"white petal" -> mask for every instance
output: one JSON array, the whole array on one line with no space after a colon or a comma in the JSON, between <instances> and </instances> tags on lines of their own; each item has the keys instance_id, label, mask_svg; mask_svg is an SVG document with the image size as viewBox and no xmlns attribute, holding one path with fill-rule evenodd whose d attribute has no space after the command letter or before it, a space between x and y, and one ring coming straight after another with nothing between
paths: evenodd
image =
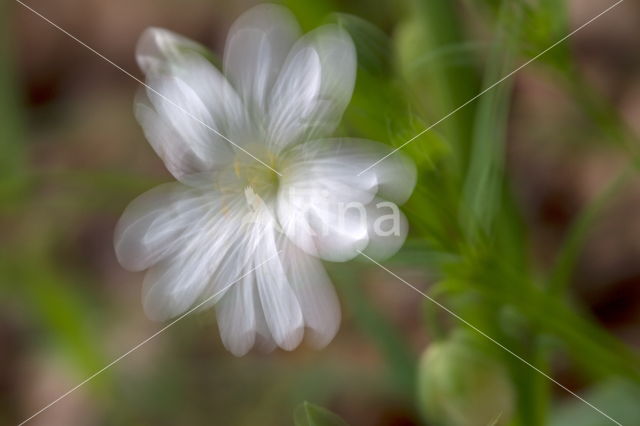
<instances>
[{"instance_id":1,"label":"white petal","mask_svg":"<svg viewBox=\"0 0 640 426\"><path fill-rule=\"evenodd\" d=\"M304 328L304 319L296 296L289 283L283 266L283 262L278 253L274 233L265 237L256 250L256 265L261 265L256 271L257 286L266 322L273 338L277 345L286 350L292 350L298 346L303 336Z\"/></svg>"},{"instance_id":2,"label":"white petal","mask_svg":"<svg viewBox=\"0 0 640 426\"><path fill-rule=\"evenodd\" d=\"M373 176L378 183L378 190L377 194L384 199L390 200L398 204L403 204L408 200L412 193L417 181L417 173L415 165L412 160L401 152L397 151L391 154L391 148L376 142L370 142L367 146L368 154L358 158L358 167L361 168L358 172L362 177ZM384 159L363 173L361 172L383 158Z\"/></svg>"},{"instance_id":3,"label":"white petal","mask_svg":"<svg viewBox=\"0 0 640 426\"><path fill-rule=\"evenodd\" d=\"M147 95L157 113L157 118L165 124L177 138L173 140L163 140L153 143L154 147L164 142L163 149L158 151L167 153L170 158L180 158L175 152L188 152L191 157L197 160L202 172L212 171L221 165L228 164L232 160L233 151L229 142L220 136L220 127L216 123L210 111L197 92L182 80L176 77L162 77L148 81L154 90L147 90ZM150 136L159 132L152 127L157 121L144 121L144 116L140 117L140 122L145 128L146 134ZM190 164L186 163L186 170L190 170ZM217 98L216 103L223 100Z\"/></svg>"},{"instance_id":4,"label":"white petal","mask_svg":"<svg viewBox=\"0 0 640 426\"><path fill-rule=\"evenodd\" d=\"M272 336L268 326L258 291L254 291L254 305L256 309L256 326L255 347L259 352L268 353L274 350L277 346L277 345Z\"/></svg>"},{"instance_id":5,"label":"white petal","mask_svg":"<svg viewBox=\"0 0 640 426\"><path fill-rule=\"evenodd\" d=\"M266 98L281 68L287 54L300 32L297 22L288 10L281 6L270 4L262 4L251 9L238 18L230 29L225 48L224 63L225 74L233 84L251 113L254 120L263 116L266 108Z\"/></svg>"},{"instance_id":6,"label":"white petal","mask_svg":"<svg viewBox=\"0 0 640 426\"><path fill-rule=\"evenodd\" d=\"M350 36L336 25L327 25L314 30L299 40L294 46L270 95L269 104L269 141L277 147L282 148L292 143L328 135L333 131L338 124L351 97L356 78L356 51Z\"/></svg>"},{"instance_id":7,"label":"white petal","mask_svg":"<svg viewBox=\"0 0 640 426\"><path fill-rule=\"evenodd\" d=\"M213 303L223 296L226 289L238 279L240 274L235 274L232 279L217 279L217 274L224 262L239 262L236 267L241 270L243 258L239 255L243 247L243 234L237 233L238 225L233 219L235 207L230 204L205 215L188 229L181 248L172 256L152 267L145 277L143 288L143 305L148 316L155 319L163 319L173 317L182 313L197 303Z\"/></svg>"},{"instance_id":8,"label":"white petal","mask_svg":"<svg viewBox=\"0 0 640 426\"><path fill-rule=\"evenodd\" d=\"M287 275L300 305L307 330L307 339L314 348L321 348L327 345L333 338L338 330L341 318L339 302L334 288L327 275L321 262L305 253L292 244L287 242L282 256L286 261Z\"/></svg>"},{"instance_id":9,"label":"white petal","mask_svg":"<svg viewBox=\"0 0 640 426\"><path fill-rule=\"evenodd\" d=\"M254 347L258 352L267 353L271 352L278 346L271 335L267 321L264 314L264 310L260 301L260 296L257 290L253 292L254 299L253 304L256 308L256 338Z\"/></svg>"},{"instance_id":10,"label":"white petal","mask_svg":"<svg viewBox=\"0 0 640 426\"><path fill-rule=\"evenodd\" d=\"M240 275L237 271L242 269L245 258L237 254L246 247L246 235L238 232L243 211L237 200L208 189L204 191L177 184L168 184L157 188L141 196L130 204L117 225L115 241L116 254L123 266L133 270L149 269L144 281L143 292L143 304L148 315L153 318L162 319L178 315L191 307L197 301L214 295L232 280ZM236 268L225 268L225 263L232 259L239 263ZM216 279L215 272L230 271L223 279Z\"/></svg>"},{"instance_id":11,"label":"white petal","mask_svg":"<svg viewBox=\"0 0 640 426\"><path fill-rule=\"evenodd\" d=\"M389 152L389 148L374 142L351 139L330 139L310 142L297 146L288 153L288 166L283 172L277 210L279 223L286 234L295 244L309 254L333 261L344 261L354 257L371 242L369 205L378 194L394 200L406 198L411 192L415 183L415 169L410 161L406 160L401 153L396 153L397 158L388 158L388 163L379 165L363 174L358 173Z\"/></svg>"},{"instance_id":12,"label":"white petal","mask_svg":"<svg viewBox=\"0 0 640 426\"><path fill-rule=\"evenodd\" d=\"M228 163L234 147L243 143L247 130L250 126L247 114L238 95L222 75L202 54L206 49L194 42L166 30L152 28L145 31L138 42L137 59L147 78L146 97L140 95L136 103L136 115L153 147L165 162L171 173L182 180L191 173L209 172L217 166ZM150 106L157 114L147 111Z\"/></svg>"},{"instance_id":13,"label":"white petal","mask_svg":"<svg viewBox=\"0 0 640 426\"><path fill-rule=\"evenodd\" d=\"M178 180L186 184L190 184L191 178L207 172L210 167L191 149L190 144L181 138L174 129L173 127L163 121L156 111L145 102L138 101L135 107L135 115L137 119L144 131L146 138L157 154L163 161L168 171Z\"/></svg>"},{"instance_id":14,"label":"white petal","mask_svg":"<svg viewBox=\"0 0 640 426\"><path fill-rule=\"evenodd\" d=\"M268 143L278 150L301 137L307 129L307 124L315 119L314 114L320 99L321 73L321 66L319 56L313 48L307 47L295 52L285 65L271 93L269 111L270 115Z\"/></svg>"},{"instance_id":15,"label":"white petal","mask_svg":"<svg viewBox=\"0 0 640 426\"><path fill-rule=\"evenodd\" d=\"M226 348L236 356L241 356L245 354L253 347L256 336L256 308L254 305L254 287L255 283L254 274L250 269L245 272L246 275L238 282L234 284L216 306L216 311L221 338Z\"/></svg>"},{"instance_id":16,"label":"white petal","mask_svg":"<svg viewBox=\"0 0 640 426\"><path fill-rule=\"evenodd\" d=\"M114 235L114 241L115 251L119 262L127 269L134 271L140 271L146 269L175 252L181 247L185 233L191 224L196 222L210 210L211 202L202 192L177 183L172 183L159 186L139 196L128 205L117 224Z\"/></svg>"},{"instance_id":17,"label":"white petal","mask_svg":"<svg viewBox=\"0 0 640 426\"><path fill-rule=\"evenodd\" d=\"M196 95L207 110L213 122L205 124L212 126L225 136L246 126L248 119L240 98L233 88L216 68L203 55L208 51L203 46L166 30L151 28L143 33L138 44L137 54L138 60L146 75L149 83L164 77L174 77L185 84ZM145 66L148 61L158 66ZM216 133L211 131L211 137L216 138ZM168 98L172 101L179 103L175 99ZM159 90L151 84L152 89Z\"/></svg>"},{"instance_id":18,"label":"white petal","mask_svg":"<svg viewBox=\"0 0 640 426\"><path fill-rule=\"evenodd\" d=\"M400 151L393 152L392 147L370 140L350 138L332 138L310 141L296 148L291 155L294 168L302 169L311 167L320 176L333 177L332 173L353 186L371 191L375 185L374 193L383 198L402 204L409 198L416 184L417 176L415 165L405 154Z\"/></svg>"},{"instance_id":19,"label":"white petal","mask_svg":"<svg viewBox=\"0 0 640 426\"><path fill-rule=\"evenodd\" d=\"M247 273L255 274L254 270L260 269L259 264L255 264L256 250L262 242L264 236L273 232L273 221L263 212L255 213L249 209L244 200L240 198L225 208L223 213L226 218L226 226L234 236L228 240L229 246L224 255L217 263L217 268L208 286L203 293L203 298L210 298L207 302L202 304L200 309L204 310L216 304L219 299L218 297L211 298L221 288L234 285L242 280Z\"/></svg>"},{"instance_id":20,"label":"white petal","mask_svg":"<svg viewBox=\"0 0 640 426\"><path fill-rule=\"evenodd\" d=\"M278 198L278 219L286 235L299 247L309 254L333 261L344 261L357 256L359 250L364 249L368 242L368 224L366 220L366 206L374 197L377 190L377 181L373 175L358 176L358 164L352 162L352 156L344 155L345 147L330 142L318 141L312 144L308 143L298 146L290 154L288 159L289 165L284 171Z\"/></svg>"},{"instance_id":21,"label":"white petal","mask_svg":"<svg viewBox=\"0 0 640 426\"><path fill-rule=\"evenodd\" d=\"M365 209L358 207L359 203L353 207L344 208L348 203L343 204L335 197L324 201L322 196L303 197L292 198L292 203L280 202L280 215L283 229L290 239L309 254L331 261L344 261L357 256L358 250L362 250L368 245L368 226L366 219Z\"/></svg>"},{"instance_id":22,"label":"white petal","mask_svg":"<svg viewBox=\"0 0 640 426\"><path fill-rule=\"evenodd\" d=\"M372 258L379 260L387 259L397 252L403 245L407 235L409 226L406 216L394 203L377 198L367 206L367 211L369 243L364 251L365 254Z\"/></svg>"},{"instance_id":23,"label":"white petal","mask_svg":"<svg viewBox=\"0 0 640 426\"><path fill-rule=\"evenodd\" d=\"M201 53L207 50L203 46L187 38L165 29L153 27L144 30L137 43L136 50L136 59L140 68L147 74L152 74L169 73L176 68L181 66L186 57L191 54L196 53Z\"/></svg>"}]
</instances>

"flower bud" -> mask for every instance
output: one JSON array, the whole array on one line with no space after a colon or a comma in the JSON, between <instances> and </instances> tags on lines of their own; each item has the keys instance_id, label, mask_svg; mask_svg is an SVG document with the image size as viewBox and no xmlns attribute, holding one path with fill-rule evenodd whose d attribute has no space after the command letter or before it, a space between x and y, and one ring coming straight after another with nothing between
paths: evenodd
<instances>
[{"instance_id":1,"label":"flower bud","mask_svg":"<svg viewBox=\"0 0 640 426\"><path fill-rule=\"evenodd\" d=\"M449 339L431 344L421 357L418 374L418 405L428 421L437 425L468 426L482 426L507 424L512 414L515 398L513 388L506 371L491 354L490 348L484 347L483 342L478 341L479 337L470 331L459 329Z\"/></svg>"}]
</instances>

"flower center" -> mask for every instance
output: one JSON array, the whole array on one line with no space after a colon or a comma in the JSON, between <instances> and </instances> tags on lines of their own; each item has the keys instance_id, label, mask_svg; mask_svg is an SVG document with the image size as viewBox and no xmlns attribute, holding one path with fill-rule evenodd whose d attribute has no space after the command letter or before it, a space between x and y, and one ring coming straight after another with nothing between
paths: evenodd
<instances>
[{"instance_id":1,"label":"flower center","mask_svg":"<svg viewBox=\"0 0 640 426\"><path fill-rule=\"evenodd\" d=\"M273 198L277 193L279 186L279 176L276 172L275 165L275 161L266 162L263 164L255 160L249 162L245 160L236 159L233 165L233 169L236 176L240 181L243 187L250 187L261 197L265 200Z\"/></svg>"},{"instance_id":2,"label":"flower center","mask_svg":"<svg viewBox=\"0 0 640 426\"><path fill-rule=\"evenodd\" d=\"M274 199L279 189L280 181L278 173L278 169L281 165L276 156L272 153L263 149L255 149L251 150L247 149L254 157L251 156L244 152L238 152L232 164L217 178L217 184L220 190L224 192L239 192L243 191L248 187L252 189L260 198L267 202Z\"/></svg>"}]
</instances>

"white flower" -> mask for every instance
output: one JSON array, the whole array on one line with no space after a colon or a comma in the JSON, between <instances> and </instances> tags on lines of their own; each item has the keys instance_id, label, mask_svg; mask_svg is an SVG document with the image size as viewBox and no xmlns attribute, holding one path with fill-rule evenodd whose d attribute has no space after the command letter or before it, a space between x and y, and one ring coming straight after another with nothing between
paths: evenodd
<instances>
[{"instance_id":1,"label":"white flower","mask_svg":"<svg viewBox=\"0 0 640 426\"><path fill-rule=\"evenodd\" d=\"M377 256L390 255L400 247L407 233L406 220L394 204L406 201L415 186L415 168L407 159L396 154L365 173L357 174L390 151L382 144L356 139L323 139L335 129L352 95L356 70L355 48L349 36L335 25L322 26L299 39L298 25L286 9L273 5L260 5L243 14L231 28L224 54L224 77L203 55L204 47L163 29L148 29L138 43L137 59L146 76L148 88L136 103L135 112L148 140L178 182L162 185L140 196L129 205L117 226L115 240L116 257L125 268L136 271L148 269L144 282L144 308L150 317L160 319L176 316L209 299L203 306L215 305L222 341L233 354L242 355L257 345L269 350L277 346L291 351L301 342L306 327L309 344L322 348L334 337L340 323L340 303L319 259L342 261L355 257L360 249ZM382 229L383 207L392 210L397 223L394 232Z\"/></svg>"}]
</instances>

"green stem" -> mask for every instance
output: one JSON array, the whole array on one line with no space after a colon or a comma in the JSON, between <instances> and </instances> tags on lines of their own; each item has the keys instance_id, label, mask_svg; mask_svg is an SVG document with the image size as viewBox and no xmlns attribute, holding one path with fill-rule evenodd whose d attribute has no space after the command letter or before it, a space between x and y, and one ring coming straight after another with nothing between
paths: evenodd
<instances>
[{"instance_id":1,"label":"green stem","mask_svg":"<svg viewBox=\"0 0 640 426\"><path fill-rule=\"evenodd\" d=\"M608 184L606 188L598 195L596 199L585 208L571 226L566 237L551 273L548 286L550 294L564 297L568 286L571 280L571 276L572 272L586 240L593 225L598 218L603 209L613 197L615 197L624 186L635 173L635 167L631 166L626 168Z\"/></svg>"},{"instance_id":2,"label":"green stem","mask_svg":"<svg viewBox=\"0 0 640 426\"><path fill-rule=\"evenodd\" d=\"M448 64L441 61L433 61L428 70L428 76L431 80L430 88L432 100L438 104L437 109L438 119L468 101L477 93L478 85L478 78L472 66L475 58L466 50L461 50L457 58L457 64ZM466 46L468 42L463 30L456 2L449 0L418 0L418 12L423 24L426 35L425 51L432 53L458 46ZM475 110L475 105L468 105L445 121L442 125L445 132L453 142L457 152L455 158L459 160L459 170L465 170L469 156L469 146L471 139Z\"/></svg>"}]
</instances>

